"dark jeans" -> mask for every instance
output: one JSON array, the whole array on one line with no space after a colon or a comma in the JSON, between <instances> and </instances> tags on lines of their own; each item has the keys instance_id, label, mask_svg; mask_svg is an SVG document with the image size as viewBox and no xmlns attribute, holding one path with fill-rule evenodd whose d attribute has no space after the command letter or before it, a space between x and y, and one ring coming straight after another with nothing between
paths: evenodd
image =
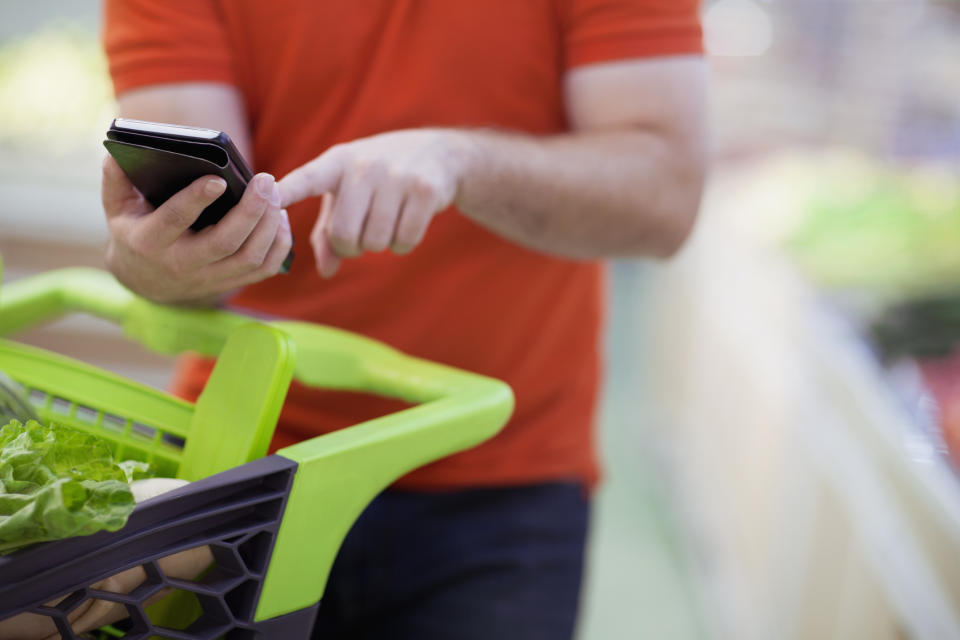
<instances>
[{"instance_id":1,"label":"dark jeans","mask_svg":"<svg viewBox=\"0 0 960 640\"><path fill-rule=\"evenodd\" d=\"M534 486L442 492L387 491L374 500L351 529L336 559L314 629L314 640L568 640L572 637L578 606L589 503L581 484L555 483Z\"/></svg>"}]
</instances>

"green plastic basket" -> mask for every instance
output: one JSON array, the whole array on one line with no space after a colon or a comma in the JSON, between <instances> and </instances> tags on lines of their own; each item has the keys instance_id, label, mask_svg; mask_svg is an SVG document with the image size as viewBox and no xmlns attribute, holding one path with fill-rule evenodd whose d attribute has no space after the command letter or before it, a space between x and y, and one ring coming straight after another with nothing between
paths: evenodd
<instances>
[{"instance_id":1,"label":"green plastic basket","mask_svg":"<svg viewBox=\"0 0 960 640\"><path fill-rule=\"evenodd\" d=\"M299 322L260 322L238 314L214 310L191 310L157 305L131 293L102 271L75 267L19 280L0 289L0 335L7 335L79 311L120 324L127 336L162 354L191 352L217 357L217 364L196 405L67 357L0 338L0 368L26 388L41 417L93 433L111 442L119 458L151 461L162 474L196 481L265 455L291 378L310 386L371 393L401 399L417 406L285 448L276 453L298 464L256 611L256 620L268 619L308 607L320 599L331 564L349 527L373 497L401 475L428 462L472 446L494 435L508 419L513 407L513 393L501 382L407 356L378 342L335 329Z\"/></svg>"}]
</instances>

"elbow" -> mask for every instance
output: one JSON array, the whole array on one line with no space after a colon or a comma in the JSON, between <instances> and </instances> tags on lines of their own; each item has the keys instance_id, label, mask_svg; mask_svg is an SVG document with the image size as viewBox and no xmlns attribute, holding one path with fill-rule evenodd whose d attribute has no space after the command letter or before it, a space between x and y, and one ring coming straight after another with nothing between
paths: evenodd
<instances>
[{"instance_id":1,"label":"elbow","mask_svg":"<svg viewBox=\"0 0 960 640\"><path fill-rule=\"evenodd\" d=\"M699 211L702 187L694 193L690 192L685 195L685 202L679 202L663 211L659 216L663 220L647 253L650 257L660 260L667 260L673 257L684 247L694 228Z\"/></svg>"},{"instance_id":2,"label":"elbow","mask_svg":"<svg viewBox=\"0 0 960 640\"><path fill-rule=\"evenodd\" d=\"M667 260L673 257L683 248L693 231L700 209L707 171L707 162L704 154L697 154L696 158L689 158L673 171L672 179L665 180L658 196L647 203L648 211L645 217L651 224L645 235L649 241L643 252L649 257L661 260Z\"/></svg>"}]
</instances>

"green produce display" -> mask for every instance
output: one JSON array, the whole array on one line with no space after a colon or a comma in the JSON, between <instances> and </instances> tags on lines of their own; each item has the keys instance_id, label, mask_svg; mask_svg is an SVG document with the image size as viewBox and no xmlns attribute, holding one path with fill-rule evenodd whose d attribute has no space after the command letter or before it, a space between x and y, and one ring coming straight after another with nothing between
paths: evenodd
<instances>
[{"instance_id":1,"label":"green produce display","mask_svg":"<svg viewBox=\"0 0 960 640\"><path fill-rule=\"evenodd\" d=\"M886 302L897 302L960 289L960 175L942 168L901 171L865 163L849 171L826 172L820 178L817 189L808 197L807 215L787 243L788 250L807 274L818 284L832 289L855 290L870 294Z\"/></svg>"},{"instance_id":2,"label":"green produce display","mask_svg":"<svg viewBox=\"0 0 960 640\"><path fill-rule=\"evenodd\" d=\"M843 299L852 303L847 310L867 321L874 343L885 358L944 356L960 344L960 172L944 165L897 169L863 159L846 158L841 162L825 163L824 167L809 167L817 179L807 182L813 186L800 195L805 215L785 245L795 261L813 282L825 289L847 295Z\"/></svg>"},{"instance_id":3,"label":"green produce display","mask_svg":"<svg viewBox=\"0 0 960 640\"><path fill-rule=\"evenodd\" d=\"M0 428L0 555L37 542L95 533L102 530L115 531L123 527L136 504L128 482L149 476L149 465L135 461L115 462L108 443L92 435L73 429L53 424L47 426L34 421L23 424L15 420Z\"/></svg>"}]
</instances>

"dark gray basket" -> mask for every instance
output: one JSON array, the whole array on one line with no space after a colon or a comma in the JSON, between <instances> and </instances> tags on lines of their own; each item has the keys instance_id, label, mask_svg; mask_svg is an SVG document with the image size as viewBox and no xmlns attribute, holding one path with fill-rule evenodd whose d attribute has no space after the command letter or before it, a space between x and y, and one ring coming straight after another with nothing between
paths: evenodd
<instances>
[{"instance_id":1,"label":"dark gray basket","mask_svg":"<svg viewBox=\"0 0 960 640\"><path fill-rule=\"evenodd\" d=\"M269 456L196 482L139 504L122 530L40 544L0 558L0 620L25 612L51 617L64 640L81 640L70 628L66 614L89 598L123 603L131 618L117 625L129 640L158 636L172 640L192 640L273 638L295 640L309 637L318 605L269 620L254 623L254 614L297 464L281 456ZM165 587L194 594L203 613L183 629L172 629L153 624L144 611L144 602ZM160 558L203 545L210 545L215 563L197 582L166 577L156 562ZM147 580L128 595L94 590L92 584L117 573L142 564L147 574ZM62 599L52 608L43 604Z\"/></svg>"}]
</instances>

